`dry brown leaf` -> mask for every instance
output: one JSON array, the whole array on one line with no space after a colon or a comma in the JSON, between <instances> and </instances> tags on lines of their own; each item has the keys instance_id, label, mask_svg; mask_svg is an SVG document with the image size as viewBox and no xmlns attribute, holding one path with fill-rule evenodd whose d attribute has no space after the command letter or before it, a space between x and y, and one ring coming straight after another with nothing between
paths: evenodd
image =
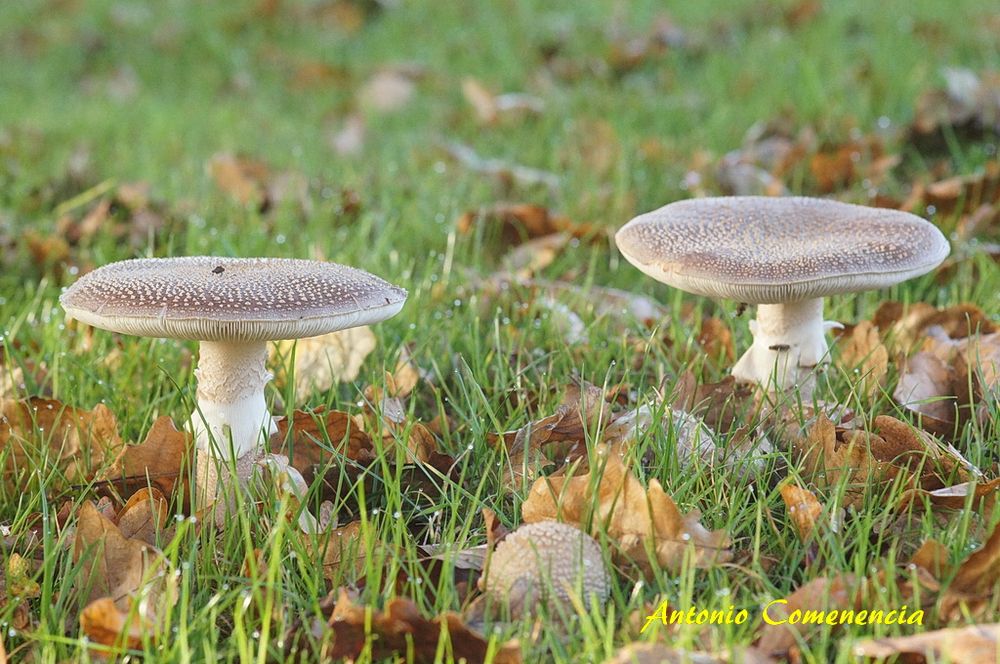
<instances>
[{"instance_id":1,"label":"dry brown leaf","mask_svg":"<svg viewBox=\"0 0 1000 664\"><path fill-rule=\"evenodd\" d=\"M471 232L479 224L495 224L499 226L502 241L508 245L517 245L529 240L550 236L559 233L567 233L573 237L581 238L595 235L600 231L595 225L574 222L566 217L553 213L546 207L530 204L501 203L480 210L467 212L459 218L456 225L459 233L465 234Z\"/></svg>"},{"instance_id":2,"label":"dry brown leaf","mask_svg":"<svg viewBox=\"0 0 1000 664\"><path fill-rule=\"evenodd\" d=\"M855 656L880 659L910 655L920 656L922 661L941 661L960 662L964 664L995 664L1000 656L1000 623L993 623L943 629L899 637L889 637L861 641L854 644L852 651ZM917 661L910 658L905 658L906 662Z\"/></svg>"},{"instance_id":3,"label":"dry brown leaf","mask_svg":"<svg viewBox=\"0 0 1000 664\"><path fill-rule=\"evenodd\" d=\"M106 646L133 649L142 649L143 635L148 633L154 628L151 620L127 609L122 609L109 597L103 597L90 602L82 611L79 619L82 633L91 641Z\"/></svg>"},{"instance_id":4,"label":"dry brown leaf","mask_svg":"<svg viewBox=\"0 0 1000 664\"><path fill-rule=\"evenodd\" d=\"M610 658L605 660L604 664L728 664L735 662L742 664L773 664L777 661L769 657L752 647L745 648L737 647L730 651L719 654L691 651L674 648L662 643L648 643L636 642L622 647Z\"/></svg>"},{"instance_id":5,"label":"dry brown leaf","mask_svg":"<svg viewBox=\"0 0 1000 664\"><path fill-rule=\"evenodd\" d=\"M105 460L114 456L123 444L118 434L116 418L105 405L99 404L91 411L66 406L58 401L32 397L24 401L0 400L0 449L8 449L7 460L0 472L5 480L10 480L22 473L30 472L44 464L54 464L60 468L68 482L83 481L104 464Z\"/></svg>"},{"instance_id":6,"label":"dry brown leaf","mask_svg":"<svg viewBox=\"0 0 1000 664\"><path fill-rule=\"evenodd\" d=\"M985 482L978 482L972 481L929 491L921 489L911 489L905 492L900 501L902 509L912 502L926 498L932 506L948 509L965 509L971 491L972 497L972 504L974 508L983 504L986 498L990 497L1000 491L1000 479Z\"/></svg>"},{"instance_id":7,"label":"dry brown leaf","mask_svg":"<svg viewBox=\"0 0 1000 664\"><path fill-rule=\"evenodd\" d=\"M157 489L168 498L181 493L189 500L187 463L192 457L193 441L189 433L178 430L170 416L162 416L155 421L141 444L126 446L110 468L100 478L115 485L121 495L129 495L142 490L148 485Z\"/></svg>"},{"instance_id":8,"label":"dry brown leaf","mask_svg":"<svg viewBox=\"0 0 1000 664\"><path fill-rule=\"evenodd\" d=\"M905 360L900 369L899 379L893 394L893 399L903 407L919 415L919 420L922 427L939 435L948 436L953 434L959 417L957 396L953 395L958 374L954 365L944 359L937 353L929 351L919 351Z\"/></svg>"},{"instance_id":9,"label":"dry brown leaf","mask_svg":"<svg viewBox=\"0 0 1000 664\"><path fill-rule=\"evenodd\" d=\"M823 507L814 494L808 490L793 484L789 483L781 486L780 491L790 519L800 539L804 542L808 542L812 537L817 525L817 521L823 512Z\"/></svg>"},{"instance_id":10,"label":"dry brown leaf","mask_svg":"<svg viewBox=\"0 0 1000 664\"><path fill-rule=\"evenodd\" d=\"M620 457L603 446L598 446L589 472L576 475L553 475L536 480L522 506L522 515L525 522L530 523L545 520L560 520L585 529L589 525L591 534L597 537L603 532L617 542L619 557L649 570L654 564L648 556L646 546L650 547L656 563L665 569L675 571L680 569L688 554L696 567L707 567L728 561L731 557L729 538L723 530L710 532L701 525L697 510L683 515L655 478L650 481L648 489L626 468Z\"/></svg>"},{"instance_id":11,"label":"dry brown leaf","mask_svg":"<svg viewBox=\"0 0 1000 664\"><path fill-rule=\"evenodd\" d=\"M952 479L967 480L974 470L952 447L943 445L931 436L889 416L877 416L872 425L872 432L850 427L837 427L824 413L820 413L805 436L792 439L792 451L803 477L820 487L835 486L845 482L845 506L859 505L869 487L879 488L900 477L904 488L938 489L948 485Z\"/></svg>"},{"instance_id":12,"label":"dry brown leaf","mask_svg":"<svg viewBox=\"0 0 1000 664\"><path fill-rule=\"evenodd\" d=\"M984 544L968 556L959 566L956 574L947 588L947 594L961 596L966 599L987 599L991 597L1000 581L1000 524L998 524Z\"/></svg>"},{"instance_id":13,"label":"dry brown leaf","mask_svg":"<svg viewBox=\"0 0 1000 664\"><path fill-rule=\"evenodd\" d=\"M870 321L864 321L852 327L848 334L843 335L837 345L839 352L839 364L846 371L860 373L860 385L863 394L870 397L875 396L884 383L888 370L889 354L887 349L882 343L877 329Z\"/></svg>"},{"instance_id":14,"label":"dry brown leaf","mask_svg":"<svg viewBox=\"0 0 1000 664\"><path fill-rule=\"evenodd\" d=\"M217 153L208 160L206 167L208 173L218 188L238 203L245 205L252 205L259 209L266 207L267 183L271 177L271 171L266 164L258 160L226 153Z\"/></svg>"},{"instance_id":15,"label":"dry brown leaf","mask_svg":"<svg viewBox=\"0 0 1000 664\"><path fill-rule=\"evenodd\" d=\"M946 67L942 70L945 87L926 92L917 101L913 122L909 128L907 139L921 151L929 152L947 149L953 137L977 139L985 135L1000 134L1000 96L996 93L1000 85L1000 74L987 72L977 73L965 68Z\"/></svg>"},{"instance_id":16,"label":"dry brown leaf","mask_svg":"<svg viewBox=\"0 0 1000 664\"><path fill-rule=\"evenodd\" d=\"M987 335L1000 330L1000 326L996 323L975 304L964 303L938 309L926 303L918 302L905 309L901 303L890 301L881 304L873 317L872 321L881 332L889 337L894 347L906 352L911 349L935 328L939 328L935 336L939 338L960 339L977 334Z\"/></svg>"},{"instance_id":17,"label":"dry brown leaf","mask_svg":"<svg viewBox=\"0 0 1000 664\"><path fill-rule=\"evenodd\" d=\"M947 548L939 542L932 539L928 539L923 542L918 550L911 556L910 563L926 570L931 573L935 579L939 579L944 576L949 567L949 562L950 554Z\"/></svg>"},{"instance_id":18,"label":"dry brown leaf","mask_svg":"<svg viewBox=\"0 0 1000 664\"><path fill-rule=\"evenodd\" d=\"M530 279L542 270L550 265L569 244L572 238L570 234L563 232L558 232L531 239L511 249L502 260L502 270L510 279L523 280Z\"/></svg>"},{"instance_id":19,"label":"dry brown leaf","mask_svg":"<svg viewBox=\"0 0 1000 664\"><path fill-rule=\"evenodd\" d=\"M278 373L279 380L288 380L284 370L294 353L294 376L296 395L305 400L315 391L324 392L335 384L355 380L365 359L376 348L376 339L369 326L361 326L295 341L281 341L276 343L277 357L286 359L281 361Z\"/></svg>"},{"instance_id":20,"label":"dry brown leaf","mask_svg":"<svg viewBox=\"0 0 1000 664\"><path fill-rule=\"evenodd\" d=\"M132 495L117 515L117 525L123 537L139 540L154 547L157 543L157 534L165 528L169 517L167 500L156 487L142 489Z\"/></svg>"},{"instance_id":21,"label":"dry brown leaf","mask_svg":"<svg viewBox=\"0 0 1000 664\"><path fill-rule=\"evenodd\" d=\"M458 614L448 612L429 620L422 616L416 604L408 599L398 598L391 600L383 611L374 608L357 605L347 591L341 589L334 604L324 606L331 612L326 624L313 625L311 631L317 635L328 629L333 633L333 644L323 655L331 660L357 659L364 650L374 661L401 656L418 664L439 662L438 649L443 639L443 658L448 661L464 661L468 664L479 664L485 662L491 645L490 640L468 628ZM516 641L495 643L491 661L496 664L519 664L522 660L520 648ZM286 641L294 645L300 645L302 640L298 632L306 628L300 625L294 627Z\"/></svg>"},{"instance_id":22,"label":"dry brown leaf","mask_svg":"<svg viewBox=\"0 0 1000 664\"><path fill-rule=\"evenodd\" d=\"M354 583L363 573L368 553L361 536L361 521L353 521L345 525L335 528L328 533L323 533L308 544L318 553L322 561L324 576L332 582L343 584Z\"/></svg>"},{"instance_id":23,"label":"dry brown leaf","mask_svg":"<svg viewBox=\"0 0 1000 664\"><path fill-rule=\"evenodd\" d=\"M109 596L120 609L127 610L133 594L140 589L148 572L162 563L158 551L141 540L126 538L116 524L100 513L90 500L81 505L73 548L74 563L83 565L80 574L76 579L76 584L81 593L81 600L86 603Z\"/></svg>"},{"instance_id":24,"label":"dry brown leaf","mask_svg":"<svg viewBox=\"0 0 1000 664\"><path fill-rule=\"evenodd\" d=\"M348 413L340 411L320 411L295 411L290 420L284 418L277 420L278 431L271 439L271 452L286 456L293 467L297 469L309 484L314 480L316 469L324 467L334 460L334 455L326 449L328 443L338 453L351 461L366 465L376 457L371 439Z\"/></svg>"},{"instance_id":25,"label":"dry brown leaf","mask_svg":"<svg viewBox=\"0 0 1000 664\"><path fill-rule=\"evenodd\" d=\"M219 189L237 203L246 206L252 206L260 212L265 212L285 201L295 202L303 211L309 212L312 204L308 194L308 181L301 175L289 172L275 172L264 162L249 157L222 152L212 156L206 164L206 171Z\"/></svg>"},{"instance_id":26,"label":"dry brown leaf","mask_svg":"<svg viewBox=\"0 0 1000 664\"><path fill-rule=\"evenodd\" d=\"M855 605L854 592L855 580L852 575L844 574L836 576L816 578L800 587L786 598L787 603L770 605L767 609L768 615L775 621L785 618L796 610L821 610L826 611L852 609ZM757 648L768 655L776 657L786 657L791 649L797 644L797 637L803 636L815 626L802 623L787 624L763 624L758 631Z\"/></svg>"},{"instance_id":27,"label":"dry brown leaf","mask_svg":"<svg viewBox=\"0 0 1000 664\"><path fill-rule=\"evenodd\" d=\"M689 370L679 376L673 390L671 404L674 408L702 418L706 425L721 435L725 435L754 421L759 411L759 406L755 398L756 390L749 384L736 382L732 376L728 376L718 383L700 383Z\"/></svg>"},{"instance_id":28,"label":"dry brown leaf","mask_svg":"<svg viewBox=\"0 0 1000 664\"><path fill-rule=\"evenodd\" d=\"M487 435L487 440L493 447L504 446L511 461L502 478L505 486L520 488L525 481L532 480L548 461L546 455L562 459L578 457L585 448L586 431L596 432L597 424L609 422L611 412L602 389L585 382L570 384L565 390L562 402L552 415L530 422L518 430Z\"/></svg>"},{"instance_id":29,"label":"dry brown leaf","mask_svg":"<svg viewBox=\"0 0 1000 664\"><path fill-rule=\"evenodd\" d=\"M707 356L723 365L728 366L735 362L736 356L732 333L728 326L720 319L716 317L707 317L702 320L697 340Z\"/></svg>"}]
</instances>

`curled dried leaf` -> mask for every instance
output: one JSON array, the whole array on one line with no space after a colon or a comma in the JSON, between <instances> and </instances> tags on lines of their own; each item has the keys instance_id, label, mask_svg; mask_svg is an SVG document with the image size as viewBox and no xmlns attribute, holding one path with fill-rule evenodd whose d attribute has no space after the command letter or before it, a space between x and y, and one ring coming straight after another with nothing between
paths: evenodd
<instances>
[{"instance_id":1,"label":"curled dried leaf","mask_svg":"<svg viewBox=\"0 0 1000 664\"><path fill-rule=\"evenodd\" d=\"M618 557L647 569L657 565L669 570L679 570L688 555L697 567L707 567L728 561L731 557L729 538L724 531L708 531L700 522L697 510L684 515L655 479L650 481L648 489L627 469L621 458L601 445L588 473L550 476L536 480L522 506L522 516L527 523L549 520L560 520L588 530L595 536L605 533L618 544Z\"/></svg>"}]
</instances>

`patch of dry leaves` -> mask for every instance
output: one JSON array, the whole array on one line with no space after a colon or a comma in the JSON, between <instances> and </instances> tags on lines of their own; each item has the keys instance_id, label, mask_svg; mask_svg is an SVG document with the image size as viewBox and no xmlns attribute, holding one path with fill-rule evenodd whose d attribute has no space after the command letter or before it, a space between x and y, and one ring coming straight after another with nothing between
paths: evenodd
<instances>
[{"instance_id":1,"label":"patch of dry leaves","mask_svg":"<svg viewBox=\"0 0 1000 664\"><path fill-rule=\"evenodd\" d=\"M635 564L648 571L656 567L677 572L687 560L697 567L709 567L731 560L730 540L724 531L709 531L700 522L700 512L682 513L657 480L651 479L646 488L627 467L619 455L611 449L601 446L596 449L587 473L575 473L573 468L536 480L522 506L522 518L528 523L549 520L559 520L576 526L596 537L606 534L615 543L617 556L621 561Z\"/></svg>"}]
</instances>

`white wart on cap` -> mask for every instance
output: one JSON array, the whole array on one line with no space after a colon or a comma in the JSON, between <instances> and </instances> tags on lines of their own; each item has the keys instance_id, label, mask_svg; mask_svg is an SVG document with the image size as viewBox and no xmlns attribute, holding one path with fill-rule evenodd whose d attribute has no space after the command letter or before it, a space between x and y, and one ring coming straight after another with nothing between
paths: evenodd
<instances>
[{"instance_id":1,"label":"white wart on cap","mask_svg":"<svg viewBox=\"0 0 1000 664\"><path fill-rule=\"evenodd\" d=\"M950 250L947 240L932 223L909 213L804 197L722 197L679 201L635 218L618 231L615 242L626 259L650 277L693 294L758 304L757 320L750 322L755 342L734 367L734 377L782 389L810 381L813 367L824 360L828 349L822 317L823 296L884 288L928 272L942 262Z\"/></svg>"},{"instance_id":2,"label":"white wart on cap","mask_svg":"<svg viewBox=\"0 0 1000 664\"><path fill-rule=\"evenodd\" d=\"M406 300L406 291L364 271L333 263L293 259L259 258L182 257L132 260L110 264L85 275L63 293L59 300L69 316L99 328L130 335L196 340L201 342L197 376L198 407L191 419L199 450L199 481L207 470L204 456L238 459L259 448L260 443L276 429L264 399L264 386L272 377L265 367L268 341L303 338L382 321L398 313ZM214 494L215 481L208 481L208 494Z\"/></svg>"}]
</instances>

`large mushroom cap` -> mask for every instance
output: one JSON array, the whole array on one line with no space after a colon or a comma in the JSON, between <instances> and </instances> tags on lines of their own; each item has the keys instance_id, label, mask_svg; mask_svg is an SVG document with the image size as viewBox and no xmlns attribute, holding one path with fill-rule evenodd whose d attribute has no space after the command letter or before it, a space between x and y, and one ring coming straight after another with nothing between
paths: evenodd
<instances>
[{"instance_id":1,"label":"large mushroom cap","mask_svg":"<svg viewBox=\"0 0 1000 664\"><path fill-rule=\"evenodd\" d=\"M695 294L756 304L780 303L886 287L925 273L938 265L949 253L948 241L934 225L921 218L905 212L854 205L829 200L800 197L721 197L679 201L634 218L617 232L616 243L627 260L653 279Z\"/></svg>"},{"instance_id":2,"label":"large mushroom cap","mask_svg":"<svg viewBox=\"0 0 1000 664\"><path fill-rule=\"evenodd\" d=\"M364 271L333 263L296 259L254 258L181 257L175 258L129 260L106 265L82 277L62 294L60 301L69 316L99 328L132 335L207 341L259 341L303 338L381 321L399 312L407 296L406 291Z\"/></svg>"}]
</instances>

